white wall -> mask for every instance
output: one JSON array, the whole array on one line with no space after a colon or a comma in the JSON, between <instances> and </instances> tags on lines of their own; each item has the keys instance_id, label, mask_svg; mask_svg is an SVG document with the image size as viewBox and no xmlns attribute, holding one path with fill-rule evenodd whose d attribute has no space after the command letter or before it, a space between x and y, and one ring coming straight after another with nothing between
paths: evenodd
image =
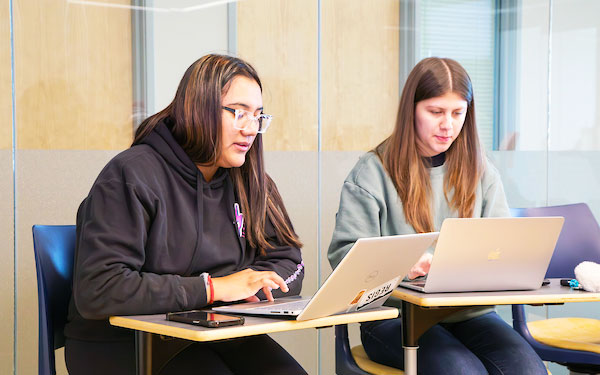
<instances>
[{"instance_id":1,"label":"white wall","mask_svg":"<svg viewBox=\"0 0 600 375\"><path fill-rule=\"evenodd\" d=\"M515 82L517 89L517 122L514 127L517 134L516 150L524 151L546 151L546 143L548 103L547 97L548 83L548 41L549 13L549 0L528 0L521 2L520 25L517 31L517 62Z\"/></svg>"},{"instance_id":2,"label":"white wall","mask_svg":"<svg viewBox=\"0 0 600 375\"><path fill-rule=\"evenodd\" d=\"M153 114L167 106L173 99L179 82L185 71L195 60L208 53L215 53L228 54L228 5L222 1L206 0L202 1L194 0L179 0L175 2L167 0L153 0L146 13L148 29L149 29L147 46L149 70L147 79L149 100L148 114Z\"/></svg>"},{"instance_id":3,"label":"white wall","mask_svg":"<svg viewBox=\"0 0 600 375\"><path fill-rule=\"evenodd\" d=\"M600 2L591 0L559 0L554 2L552 33L552 69L551 82L552 88L550 138L549 149L555 151L569 151L600 150L600 98L599 94L600 80L599 68L600 58Z\"/></svg>"}]
</instances>

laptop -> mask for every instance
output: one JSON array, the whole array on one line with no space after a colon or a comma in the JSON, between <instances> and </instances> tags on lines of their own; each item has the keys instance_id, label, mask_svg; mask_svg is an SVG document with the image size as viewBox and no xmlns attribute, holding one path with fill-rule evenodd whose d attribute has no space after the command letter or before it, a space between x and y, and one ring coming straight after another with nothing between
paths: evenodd
<instances>
[{"instance_id":1,"label":"laptop","mask_svg":"<svg viewBox=\"0 0 600 375\"><path fill-rule=\"evenodd\" d=\"M426 293L522 290L533 290L541 287L564 221L564 217L541 217L509 218L447 218L442 224L428 275L424 279L402 280L400 286Z\"/></svg>"},{"instance_id":2,"label":"laptop","mask_svg":"<svg viewBox=\"0 0 600 375\"><path fill-rule=\"evenodd\" d=\"M340 313L350 312L379 307L384 303L405 275L437 237L438 232L430 233L364 238L358 240L312 298L285 297L279 298L272 302L266 301L230 305L215 307L211 310L226 313L280 317L287 316L300 321L328 316Z\"/></svg>"}]
</instances>

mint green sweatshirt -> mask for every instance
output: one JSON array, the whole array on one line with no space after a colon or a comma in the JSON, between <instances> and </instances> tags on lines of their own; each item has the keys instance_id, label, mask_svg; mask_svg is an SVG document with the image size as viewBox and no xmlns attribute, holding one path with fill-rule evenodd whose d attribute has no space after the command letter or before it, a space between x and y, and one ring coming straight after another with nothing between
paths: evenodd
<instances>
[{"instance_id":1,"label":"mint green sweatshirt","mask_svg":"<svg viewBox=\"0 0 600 375\"><path fill-rule=\"evenodd\" d=\"M336 225L328 252L328 258L333 268L337 266L358 238L416 233L413 227L406 221L403 211L402 203L392 182L380 160L372 151L361 157L344 182L342 189L339 208L336 217ZM486 160L485 169L477 187L473 217L496 217L511 216L498 170ZM435 231L439 231L445 218L458 217L458 213L450 208L443 193L443 187L446 165L430 168L432 195L431 204ZM479 307L460 312L449 317L443 322L457 322L476 317L493 310L493 307ZM400 307L400 300L389 299L385 305Z\"/></svg>"}]
</instances>

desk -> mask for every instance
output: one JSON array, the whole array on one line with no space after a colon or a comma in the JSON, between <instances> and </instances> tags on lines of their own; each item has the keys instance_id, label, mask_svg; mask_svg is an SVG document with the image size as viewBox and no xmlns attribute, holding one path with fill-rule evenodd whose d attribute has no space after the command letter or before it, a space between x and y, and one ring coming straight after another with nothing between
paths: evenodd
<instances>
[{"instance_id":1,"label":"desk","mask_svg":"<svg viewBox=\"0 0 600 375\"><path fill-rule=\"evenodd\" d=\"M382 307L375 309L352 313L342 314L304 321L287 320L270 318L245 317L245 325L217 328L208 328L165 320L165 314L129 316L114 316L109 319L112 325L136 330L136 351L137 355L136 362L138 375L147 375L152 373L152 335L162 335L186 340L204 342L240 337L301 329L326 327L334 325L376 320L390 319L398 317L398 309L389 307Z\"/></svg>"},{"instance_id":2,"label":"desk","mask_svg":"<svg viewBox=\"0 0 600 375\"><path fill-rule=\"evenodd\" d=\"M527 291L475 292L453 293L441 293L427 294L403 288L397 288L391 295L402 300L402 339L405 356L405 375L417 375L417 352L418 346L417 341L421 335L434 325L438 323L453 313L476 306L518 304L561 304L569 302L600 302L600 293L595 293L578 290L573 290L567 287L560 286L560 279L551 279L551 283L536 290Z\"/></svg>"}]
</instances>

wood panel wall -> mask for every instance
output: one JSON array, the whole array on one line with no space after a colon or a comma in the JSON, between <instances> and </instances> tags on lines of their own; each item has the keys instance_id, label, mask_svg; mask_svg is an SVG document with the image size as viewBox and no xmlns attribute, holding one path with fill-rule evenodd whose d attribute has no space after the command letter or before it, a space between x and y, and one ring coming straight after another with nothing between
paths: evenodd
<instances>
[{"instance_id":1,"label":"wood panel wall","mask_svg":"<svg viewBox=\"0 0 600 375\"><path fill-rule=\"evenodd\" d=\"M0 4L0 91L0 149L12 149L12 90L11 67L10 27L9 1L2 1Z\"/></svg>"},{"instance_id":2,"label":"wood panel wall","mask_svg":"<svg viewBox=\"0 0 600 375\"><path fill-rule=\"evenodd\" d=\"M132 138L132 87L131 14L129 9L70 3L66 1L38 1L16 0L14 6L15 61L17 114L17 148L25 149L114 150L128 147ZM128 5L130 0L117 0L110 3Z\"/></svg>"},{"instance_id":3,"label":"wood panel wall","mask_svg":"<svg viewBox=\"0 0 600 375\"><path fill-rule=\"evenodd\" d=\"M237 34L238 56L249 61L257 70L263 84L263 100L265 112L274 115L273 123L264 137L265 150L308 151L316 151L318 147L317 87L318 57L317 52L318 10L316 1L296 0L252 0L237 2Z\"/></svg>"},{"instance_id":4,"label":"wood panel wall","mask_svg":"<svg viewBox=\"0 0 600 375\"><path fill-rule=\"evenodd\" d=\"M19 374L33 374L37 372L37 302L35 268L31 238L31 225L36 223L73 224L75 217L76 207L93 181L87 176L90 171L98 172L98 157L103 165L108 159L103 150L120 150L128 147L132 139L132 82L131 9L106 5L130 5L130 0L112 0L104 2L70 2L66 0L13 0L17 159L17 179L16 214L19 219L17 223L17 309L16 366ZM63 358L59 351L57 358L57 374L66 374ZM80 154L63 150L84 150ZM45 222L44 217L56 218Z\"/></svg>"},{"instance_id":5,"label":"wood panel wall","mask_svg":"<svg viewBox=\"0 0 600 375\"><path fill-rule=\"evenodd\" d=\"M324 0L322 15L322 150L330 151L370 150L390 134L394 126L399 99L399 0L364 1L360 0Z\"/></svg>"},{"instance_id":6,"label":"wood panel wall","mask_svg":"<svg viewBox=\"0 0 600 375\"><path fill-rule=\"evenodd\" d=\"M382 0L375 2L356 0L326 0L322 2L321 46L322 150L333 151L369 150L390 134L394 124L399 97L398 67L399 63L399 2L395 0ZM264 94L265 108L276 117L265 138L267 150L305 151L318 149L317 95L318 91L317 63L318 33L318 3L314 1L290 0L253 0L238 3L238 55L250 61L257 68L266 89Z\"/></svg>"}]
</instances>

